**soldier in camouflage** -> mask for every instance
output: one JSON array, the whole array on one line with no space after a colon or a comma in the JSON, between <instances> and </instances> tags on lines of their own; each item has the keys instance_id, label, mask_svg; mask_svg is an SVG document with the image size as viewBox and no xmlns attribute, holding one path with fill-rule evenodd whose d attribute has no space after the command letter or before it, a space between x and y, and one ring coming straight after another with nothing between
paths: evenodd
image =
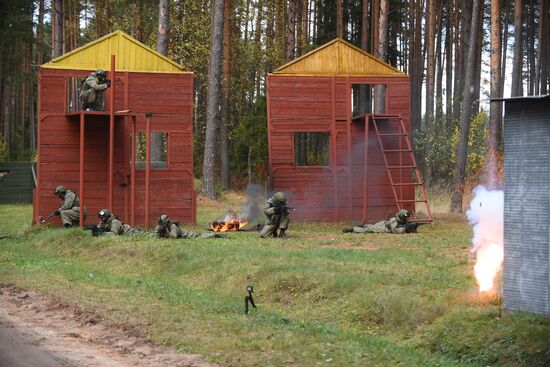
<instances>
[{"instance_id":1,"label":"soldier in camouflage","mask_svg":"<svg viewBox=\"0 0 550 367\"><path fill-rule=\"evenodd\" d=\"M62 200L61 206L53 214L60 216L64 227L71 227L75 225L79 224L80 214L80 200L78 196L72 191L66 188L65 186L59 185L54 190L54 194ZM84 220L87 212L85 207L83 210Z\"/></svg>"},{"instance_id":2,"label":"soldier in camouflage","mask_svg":"<svg viewBox=\"0 0 550 367\"><path fill-rule=\"evenodd\" d=\"M159 216L155 230L158 237L165 238L182 238L186 239L193 238L226 238L228 235L215 233L217 234L202 233L187 231L179 226L179 222L171 221L168 215L162 214L164 215Z\"/></svg>"},{"instance_id":3,"label":"soldier in camouflage","mask_svg":"<svg viewBox=\"0 0 550 367\"><path fill-rule=\"evenodd\" d=\"M101 234L112 235L140 235L141 233L140 229L132 228L130 225L122 223L120 220L107 209L103 209L98 212L98 217L100 220L97 226Z\"/></svg>"},{"instance_id":4,"label":"soldier in camouflage","mask_svg":"<svg viewBox=\"0 0 550 367\"><path fill-rule=\"evenodd\" d=\"M111 81L106 79L107 74L104 70L98 69L85 78L82 83L79 95L80 101L82 105L82 109L86 111L99 111L103 110L103 95L105 90L110 87Z\"/></svg>"},{"instance_id":5,"label":"soldier in camouflage","mask_svg":"<svg viewBox=\"0 0 550 367\"><path fill-rule=\"evenodd\" d=\"M407 227L406 227L409 215L410 215L409 211L405 209L401 209L397 214L386 221L381 221L374 224L365 224L360 226L345 228L343 230L344 233L389 233L400 234L407 233Z\"/></svg>"},{"instance_id":6,"label":"soldier in camouflage","mask_svg":"<svg viewBox=\"0 0 550 367\"><path fill-rule=\"evenodd\" d=\"M286 195L282 192L276 192L266 203L264 209L264 213L266 216L265 224L261 231L260 236L261 238L272 237L286 238L287 236L285 232L287 229L290 222L289 213L290 208L287 205Z\"/></svg>"}]
</instances>

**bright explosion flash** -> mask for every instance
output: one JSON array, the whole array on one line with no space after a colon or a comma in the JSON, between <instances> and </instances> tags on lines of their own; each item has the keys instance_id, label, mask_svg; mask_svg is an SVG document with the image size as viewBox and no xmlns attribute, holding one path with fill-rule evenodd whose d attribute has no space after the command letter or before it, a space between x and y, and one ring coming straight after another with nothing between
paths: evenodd
<instances>
[{"instance_id":1,"label":"bright explosion flash","mask_svg":"<svg viewBox=\"0 0 550 367\"><path fill-rule=\"evenodd\" d=\"M474 271L479 287L479 292L488 292L494 290L494 282L497 275L502 268L503 258L503 208L504 200L503 191L495 190L488 190L483 186L478 186L474 191L474 197L470 204L470 209L466 212L469 222L473 227L474 236L472 240L473 246L471 252L476 254L477 260Z\"/></svg>"}]
</instances>

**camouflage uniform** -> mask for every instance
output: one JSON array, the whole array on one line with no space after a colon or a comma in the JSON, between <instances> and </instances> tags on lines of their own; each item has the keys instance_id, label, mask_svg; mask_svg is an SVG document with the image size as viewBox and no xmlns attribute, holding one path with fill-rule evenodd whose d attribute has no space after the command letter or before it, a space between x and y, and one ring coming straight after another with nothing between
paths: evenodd
<instances>
[{"instance_id":1,"label":"camouflage uniform","mask_svg":"<svg viewBox=\"0 0 550 367\"><path fill-rule=\"evenodd\" d=\"M361 226L357 226L350 230L344 230L344 232L363 233L390 233L399 234L406 233L407 218L409 214L408 210L402 209L387 221L381 221L374 224L365 224Z\"/></svg>"},{"instance_id":2,"label":"camouflage uniform","mask_svg":"<svg viewBox=\"0 0 550 367\"><path fill-rule=\"evenodd\" d=\"M78 196L71 190L67 189L63 186L57 186L54 190L54 194L58 196L62 201L61 206L57 209L58 215L60 215L62 223L65 227L69 227L75 224L79 224L80 214L80 200ZM87 211L85 207L82 212L85 220Z\"/></svg>"},{"instance_id":3,"label":"camouflage uniform","mask_svg":"<svg viewBox=\"0 0 550 367\"><path fill-rule=\"evenodd\" d=\"M107 235L138 235L142 233L139 229L133 228L130 225L122 223L119 219L107 210L103 209L98 214L100 220L97 226L103 233ZM107 214L105 215L101 215L102 212Z\"/></svg>"},{"instance_id":4,"label":"camouflage uniform","mask_svg":"<svg viewBox=\"0 0 550 367\"><path fill-rule=\"evenodd\" d=\"M172 222L167 215L161 215L158 219L158 225L155 227L155 231L159 237L168 238L182 238L186 239L193 238L212 238L227 237L224 235L216 234L202 233L187 231L179 226L178 222Z\"/></svg>"},{"instance_id":5,"label":"camouflage uniform","mask_svg":"<svg viewBox=\"0 0 550 367\"><path fill-rule=\"evenodd\" d=\"M260 236L261 238L272 237L280 237L285 238L286 236L285 232L290 222L288 210L283 208L278 208L278 206L287 206L286 196L281 192L277 192L267 201L263 211L266 216L265 224L261 231ZM276 233L279 228L279 234Z\"/></svg>"},{"instance_id":6,"label":"camouflage uniform","mask_svg":"<svg viewBox=\"0 0 550 367\"><path fill-rule=\"evenodd\" d=\"M102 70L96 70L83 80L79 96L83 111L84 110L89 110L98 111L102 110L103 103L103 93L110 85L110 81L106 80L106 72Z\"/></svg>"}]
</instances>

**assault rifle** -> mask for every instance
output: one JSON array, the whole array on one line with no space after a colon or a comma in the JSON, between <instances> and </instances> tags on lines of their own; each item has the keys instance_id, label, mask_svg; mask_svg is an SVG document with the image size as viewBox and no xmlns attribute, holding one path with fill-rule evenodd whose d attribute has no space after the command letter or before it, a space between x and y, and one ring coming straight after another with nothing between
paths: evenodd
<instances>
[{"instance_id":1,"label":"assault rifle","mask_svg":"<svg viewBox=\"0 0 550 367\"><path fill-rule=\"evenodd\" d=\"M410 223L406 223L404 226L405 226L405 233L416 233L419 226L427 224L431 224L428 222L414 222Z\"/></svg>"},{"instance_id":2,"label":"assault rifle","mask_svg":"<svg viewBox=\"0 0 550 367\"><path fill-rule=\"evenodd\" d=\"M40 223L43 224L47 222L52 218L55 216L59 215L59 211L57 209L48 214L47 216L40 220Z\"/></svg>"},{"instance_id":3,"label":"assault rifle","mask_svg":"<svg viewBox=\"0 0 550 367\"><path fill-rule=\"evenodd\" d=\"M277 204L273 207L275 208L275 213L279 214L283 212L284 211L295 211L295 208L289 206L285 204Z\"/></svg>"},{"instance_id":4,"label":"assault rifle","mask_svg":"<svg viewBox=\"0 0 550 367\"><path fill-rule=\"evenodd\" d=\"M105 232L104 230L98 227L96 226L98 225L86 225L85 227L84 225L84 230L91 230L93 236L95 237L103 235Z\"/></svg>"}]
</instances>

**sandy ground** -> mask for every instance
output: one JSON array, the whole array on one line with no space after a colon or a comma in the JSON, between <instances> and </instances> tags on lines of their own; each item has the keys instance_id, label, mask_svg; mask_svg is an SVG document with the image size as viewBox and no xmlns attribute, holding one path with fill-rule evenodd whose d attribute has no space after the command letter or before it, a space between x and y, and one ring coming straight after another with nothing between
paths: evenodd
<instances>
[{"instance_id":1,"label":"sandy ground","mask_svg":"<svg viewBox=\"0 0 550 367\"><path fill-rule=\"evenodd\" d=\"M172 349L153 344L134 330L112 325L95 313L83 310L77 305L71 305L42 294L23 290L12 285L0 285L0 367L49 367L66 366L77 367L84 366L88 367L171 366L210 367L216 366L202 361L200 356L180 353Z\"/></svg>"}]
</instances>

